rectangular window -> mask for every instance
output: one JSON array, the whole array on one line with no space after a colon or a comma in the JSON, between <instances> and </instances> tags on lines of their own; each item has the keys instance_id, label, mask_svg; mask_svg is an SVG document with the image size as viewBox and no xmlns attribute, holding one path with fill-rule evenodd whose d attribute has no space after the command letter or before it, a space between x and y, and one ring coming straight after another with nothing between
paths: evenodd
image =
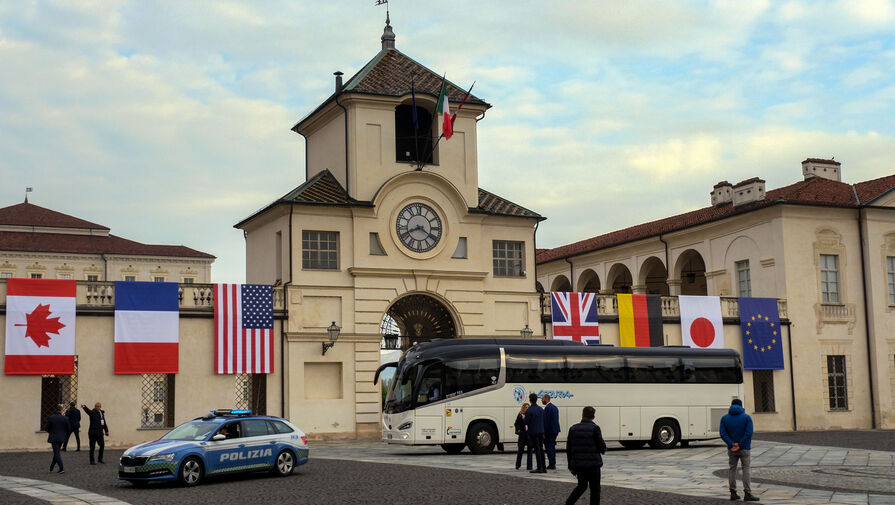
<instances>
[{"instance_id":1,"label":"rectangular window","mask_svg":"<svg viewBox=\"0 0 895 505\"><path fill-rule=\"evenodd\" d=\"M31 273L30 276L30 278L35 279L39 279L43 278L43 275L40 273Z\"/></svg>"},{"instance_id":2,"label":"rectangular window","mask_svg":"<svg viewBox=\"0 0 895 505\"><path fill-rule=\"evenodd\" d=\"M820 254L822 300L825 303L840 303L839 273L839 266L838 255L834 255Z\"/></svg>"},{"instance_id":3,"label":"rectangular window","mask_svg":"<svg viewBox=\"0 0 895 505\"><path fill-rule=\"evenodd\" d=\"M753 385L754 399L753 403L755 412L775 412L775 396L774 389L773 370L752 370L753 380Z\"/></svg>"},{"instance_id":4,"label":"rectangular window","mask_svg":"<svg viewBox=\"0 0 895 505\"><path fill-rule=\"evenodd\" d=\"M11 272L0 272L0 278L4 279L11 278L13 277L13 273Z\"/></svg>"},{"instance_id":5,"label":"rectangular window","mask_svg":"<svg viewBox=\"0 0 895 505\"><path fill-rule=\"evenodd\" d=\"M192 284L195 282L195 278L191 277L184 277L182 283L187 284Z\"/></svg>"},{"instance_id":6,"label":"rectangular window","mask_svg":"<svg viewBox=\"0 0 895 505\"><path fill-rule=\"evenodd\" d=\"M829 394L829 406L830 410L848 410L847 386L846 363L844 355L829 355L827 358L827 370Z\"/></svg>"},{"instance_id":7,"label":"rectangular window","mask_svg":"<svg viewBox=\"0 0 895 505\"><path fill-rule=\"evenodd\" d=\"M57 274L58 279L70 279L72 278L72 274L64 273L59 273L61 274Z\"/></svg>"},{"instance_id":8,"label":"rectangular window","mask_svg":"<svg viewBox=\"0 0 895 505\"><path fill-rule=\"evenodd\" d=\"M67 411L70 402L77 402L78 382L78 359L75 355L74 372L72 375L43 375L41 381L41 396L39 425L38 430L44 430L48 417L56 413L59 406L62 405Z\"/></svg>"},{"instance_id":9,"label":"rectangular window","mask_svg":"<svg viewBox=\"0 0 895 505\"><path fill-rule=\"evenodd\" d=\"M173 427L174 413L174 392L175 374L143 374L142 379L142 403L141 428L160 428Z\"/></svg>"},{"instance_id":10,"label":"rectangular window","mask_svg":"<svg viewBox=\"0 0 895 505\"><path fill-rule=\"evenodd\" d=\"M338 270L338 232L320 231L312 231L304 230L302 233L302 267L305 269L313 269L334 270Z\"/></svg>"},{"instance_id":11,"label":"rectangular window","mask_svg":"<svg viewBox=\"0 0 895 505\"><path fill-rule=\"evenodd\" d=\"M124 281L129 281L131 282L136 281L136 276L134 275L125 275L124 277Z\"/></svg>"},{"instance_id":12,"label":"rectangular window","mask_svg":"<svg viewBox=\"0 0 895 505\"><path fill-rule=\"evenodd\" d=\"M96 274L90 274L86 276L86 280L90 282L94 282L98 281L98 277L100 277Z\"/></svg>"},{"instance_id":13,"label":"rectangular window","mask_svg":"<svg viewBox=\"0 0 895 505\"><path fill-rule=\"evenodd\" d=\"M235 408L251 410L255 414L262 415L266 414L266 388L267 374L235 374L236 387Z\"/></svg>"},{"instance_id":14,"label":"rectangular window","mask_svg":"<svg viewBox=\"0 0 895 505\"><path fill-rule=\"evenodd\" d=\"M889 305L895 305L895 257L889 256L887 258L887 277L888 281Z\"/></svg>"},{"instance_id":15,"label":"rectangular window","mask_svg":"<svg viewBox=\"0 0 895 505\"><path fill-rule=\"evenodd\" d=\"M735 262L737 272L738 290L738 297L751 297L751 280L750 265L748 260L744 260Z\"/></svg>"},{"instance_id":16,"label":"rectangular window","mask_svg":"<svg viewBox=\"0 0 895 505\"><path fill-rule=\"evenodd\" d=\"M165 282L165 277L163 276L154 276L153 279L154 282Z\"/></svg>"},{"instance_id":17,"label":"rectangular window","mask_svg":"<svg viewBox=\"0 0 895 505\"><path fill-rule=\"evenodd\" d=\"M523 254L524 242L495 240L492 242L493 248L493 275L507 277L523 277L525 274L523 270L524 262Z\"/></svg>"}]
</instances>

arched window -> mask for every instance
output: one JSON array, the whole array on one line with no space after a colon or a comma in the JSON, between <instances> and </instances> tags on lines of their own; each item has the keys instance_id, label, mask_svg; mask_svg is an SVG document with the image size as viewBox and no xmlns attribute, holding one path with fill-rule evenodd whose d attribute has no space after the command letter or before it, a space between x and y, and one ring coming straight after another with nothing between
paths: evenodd
<instances>
[{"instance_id":1,"label":"arched window","mask_svg":"<svg viewBox=\"0 0 895 505\"><path fill-rule=\"evenodd\" d=\"M433 121L431 113L417 102L417 119L414 123L412 104L403 104L396 107L395 115L396 161L413 163L418 162L433 163L432 132Z\"/></svg>"}]
</instances>

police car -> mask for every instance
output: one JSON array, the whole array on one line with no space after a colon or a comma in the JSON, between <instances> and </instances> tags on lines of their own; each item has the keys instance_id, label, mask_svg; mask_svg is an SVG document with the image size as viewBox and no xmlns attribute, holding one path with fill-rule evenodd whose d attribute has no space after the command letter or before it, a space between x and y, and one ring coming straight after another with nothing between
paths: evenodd
<instances>
[{"instance_id":1,"label":"police car","mask_svg":"<svg viewBox=\"0 0 895 505\"><path fill-rule=\"evenodd\" d=\"M283 418L252 415L251 411L226 409L213 411L206 415L178 426L156 441L144 443L126 450L119 461L119 478L139 485L157 481L177 481L186 486L198 485L205 477L243 472L270 471L276 475L285 476L291 474L294 468L308 461L309 449L306 435L298 428Z\"/></svg>"}]
</instances>

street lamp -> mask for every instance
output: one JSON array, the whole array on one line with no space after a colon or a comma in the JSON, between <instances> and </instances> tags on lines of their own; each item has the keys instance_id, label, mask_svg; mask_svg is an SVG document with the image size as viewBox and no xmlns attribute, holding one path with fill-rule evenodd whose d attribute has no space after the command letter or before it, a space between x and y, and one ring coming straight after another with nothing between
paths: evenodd
<instances>
[{"instance_id":1,"label":"street lamp","mask_svg":"<svg viewBox=\"0 0 895 505\"><path fill-rule=\"evenodd\" d=\"M334 320L331 325L327 329L328 337L330 342L322 342L322 355L325 355L328 349L332 348L339 336L341 328L335 324Z\"/></svg>"},{"instance_id":2,"label":"street lamp","mask_svg":"<svg viewBox=\"0 0 895 505\"><path fill-rule=\"evenodd\" d=\"M522 338L527 339L531 338L533 334L533 330L526 324L525 328L519 331L522 337Z\"/></svg>"},{"instance_id":3,"label":"street lamp","mask_svg":"<svg viewBox=\"0 0 895 505\"><path fill-rule=\"evenodd\" d=\"M390 334L392 333L383 335L385 345L385 349L398 349L398 342L399 336L396 334Z\"/></svg>"}]
</instances>

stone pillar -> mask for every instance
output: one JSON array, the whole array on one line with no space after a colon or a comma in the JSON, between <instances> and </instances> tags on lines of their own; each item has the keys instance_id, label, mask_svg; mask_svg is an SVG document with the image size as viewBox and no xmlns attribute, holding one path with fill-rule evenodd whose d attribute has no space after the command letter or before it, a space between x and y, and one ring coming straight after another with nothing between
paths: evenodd
<instances>
[{"instance_id":1,"label":"stone pillar","mask_svg":"<svg viewBox=\"0 0 895 505\"><path fill-rule=\"evenodd\" d=\"M647 292L647 286L644 284L640 284L636 285L632 285L631 289L633 294L646 294Z\"/></svg>"},{"instance_id":2,"label":"stone pillar","mask_svg":"<svg viewBox=\"0 0 895 505\"><path fill-rule=\"evenodd\" d=\"M682 283L681 279L672 279L668 278L667 283L669 290L669 296L679 296L681 293L681 283Z\"/></svg>"}]
</instances>

